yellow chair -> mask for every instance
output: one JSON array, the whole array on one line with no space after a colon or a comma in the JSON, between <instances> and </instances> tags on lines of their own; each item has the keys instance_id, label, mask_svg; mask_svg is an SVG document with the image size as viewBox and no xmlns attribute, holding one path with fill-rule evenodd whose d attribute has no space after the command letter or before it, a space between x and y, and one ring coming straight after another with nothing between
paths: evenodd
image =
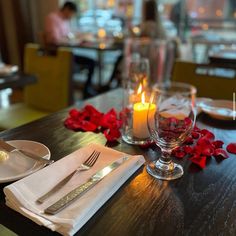
<instances>
[{"instance_id":1,"label":"yellow chair","mask_svg":"<svg viewBox=\"0 0 236 236\"><path fill-rule=\"evenodd\" d=\"M5 129L13 128L45 116L52 112L54 112L66 107L73 103L71 87L72 65L72 60L73 56L71 51L66 48L59 48L56 53L56 55L49 55L42 50L40 50L40 46L35 44L26 44L25 50L24 73L35 75L37 77L37 81L35 84L26 86L24 90L24 103L15 104L7 108L0 109L0 128Z\"/></svg>"},{"instance_id":2,"label":"yellow chair","mask_svg":"<svg viewBox=\"0 0 236 236\"><path fill-rule=\"evenodd\" d=\"M212 65L196 64L196 63L177 60L174 65L172 73L172 80L175 81L187 83L194 85L197 89L197 97L207 97L215 99L225 99L232 100L234 91L236 92L235 87L236 89L236 78L235 69L231 68L224 68L223 70L217 66Z\"/></svg>"}]
</instances>

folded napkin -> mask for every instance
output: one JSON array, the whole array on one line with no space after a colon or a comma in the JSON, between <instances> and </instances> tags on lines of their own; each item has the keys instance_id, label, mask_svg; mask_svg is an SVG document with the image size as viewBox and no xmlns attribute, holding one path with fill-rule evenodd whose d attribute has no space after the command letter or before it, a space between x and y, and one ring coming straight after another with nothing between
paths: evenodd
<instances>
[{"instance_id":1,"label":"folded napkin","mask_svg":"<svg viewBox=\"0 0 236 236\"><path fill-rule=\"evenodd\" d=\"M60 212L55 215L48 215L43 212L45 208L46 208L76 187L84 183L95 173L104 167L125 156L131 156L97 144L91 144L86 147L80 149L39 171L4 188L4 192L6 197L6 204L13 209L40 225L43 225L54 231L56 231L64 235L74 235L98 210L121 186L139 167L143 165L145 161L143 156L133 156L127 161L113 171L91 189L79 198L73 203ZM41 196L48 191L67 175L71 173L82 163L83 163L94 150L101 152L100 156L95 164L90 170L77 173L66 185L42 204L36 203L36 200Z\"/></svg>"}]
</instances>

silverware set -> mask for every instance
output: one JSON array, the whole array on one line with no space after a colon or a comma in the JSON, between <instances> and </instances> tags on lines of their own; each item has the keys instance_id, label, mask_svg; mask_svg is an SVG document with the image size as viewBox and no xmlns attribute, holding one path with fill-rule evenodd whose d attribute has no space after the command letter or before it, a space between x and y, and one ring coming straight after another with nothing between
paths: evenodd
<instances>
[{"instance_id":1,"label":"silverware set","mask_svg":"<svg viewBox=\"0 0 236 236\"><path fill-rule=\"evenodd\" d=\"M75 170L63 179L50 190L42 196L36 200L38 203L42 203L55 193L61 189L74 175L80 171L86 171L90 169L96 162L100 154L101 153L94 150L90 156L86 159L84 163L83 163Z\"/></svg>"},{"instance_id":2,"label":"silverware set","mask_svg":"<svg viewBox=\"0 0 236 236\"><path fill-rule=\"evenodd\" d=\"M117 168L122 164L130 158L128 157L124 157L118 160L117 160L98 171L92 176L88 180L88 181L81 185L76 187L70 192L66 194L56 202L51 205L43 211L47 214L56 214L70 204L79 197L83 194L89 190L104 178L104 177ZM86 171L91 169L95 164L100 156L101 152L94 150L82 164L71 173L58 182L57 184L44 194L35 201L39 204L44 203L48 198L52 196L57 192L71 180L75 175L81 171ZM49 165L55 161L51 160L47 160L33 153L23 150L17 148L0 139L0 149L9 152L16 152L25 157L31 158L32 159L43 163Z\"/></svg>"}]
</instances>

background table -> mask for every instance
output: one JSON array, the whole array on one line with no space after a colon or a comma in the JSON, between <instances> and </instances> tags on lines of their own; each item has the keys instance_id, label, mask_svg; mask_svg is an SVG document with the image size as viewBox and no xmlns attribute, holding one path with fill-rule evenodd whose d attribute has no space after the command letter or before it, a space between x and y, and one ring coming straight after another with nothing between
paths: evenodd
<instances>
[{"instance_id":1,"label":"background table","mask_svg":"<svg viewBox=\"0 0 236 236\"><path fill-rule=\"evenodd\" d=\"M98 75L98 85L100 89L102 86L103 76L103 72L102 72L104 64L104 53L110 51L122 51L123 49L123 43L115 43L97 42L84 42L80 43L77 43L65 44L61 46L66 46L68 47L82 49L95 50L97 54Z\"/></svg>"},{"instance_id":2,"label":"background table","mask_svg":"<svg viewBox=\"0 0 236 236\"><path fill-rule=\"evenodd\" d=\"M198 167L191 165L189 161L185 160L179 160L178 162L183 165L185 173L183 177L177 180L168 182L156 180L147 174L145 168L140 168L121 188L90 220L76 235L107 236L151 236L159 236L187 235L191 236L200 235L214 236L219 235L236 235L236 155L230 155L230 158L222 161L211 157L205 170L199 170ZM76 150L79 146L78 133L66 129L63 125L63 121L67 115L69 109L67 109L18 128L0 133L0 137L7 140L16 139L27 139L41 142L48 146L52 155L52 159L56 160ZM0 190L0 223L11 229L20 235L48 236L58 234L36 224L10 209L5 204L4 193ZM205 127L213 131L217 139L223 140L226 144L236 140L236 124L231 122L226 122L215 121L203 114L198 119L198 124L201 128ZM115 90L115 91L99 96L85 102L86 103L91 103L105 112L112 107L120 109L121 105L122 90ZM148 161L156 158L157 154L153 149L145 150L122 142L112 148L132 154L143 154ZM0 184L1 189L6 185L7 184Z\"/></svg>"},{"instance_id":3,"label":"background table","mask_svg":"<svg viewBox=\"0 0 236 236\"><path fill-rule=\"evenodd\" d=\"M0 74L0 90L8 88L11 88L22 87L26 85L35 83L37 81L35 76L32 75L22 74L17 73L12 75L6 76L1 76Z\"/></svg>"}]
</instances>

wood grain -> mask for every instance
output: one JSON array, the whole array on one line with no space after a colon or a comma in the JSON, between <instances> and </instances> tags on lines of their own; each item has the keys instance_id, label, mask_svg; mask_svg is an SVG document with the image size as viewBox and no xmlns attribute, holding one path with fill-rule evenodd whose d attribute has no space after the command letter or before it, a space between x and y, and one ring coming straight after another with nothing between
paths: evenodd
<instances>
[{"instance_id":1,"label":"wood grain","mask_svg":"<svg viewBox=\"0 0 236 236\"><path fill-rule=\"evenodd\" d=\"M183 165L185 173L183 177L177 180L169 182L156 180L147 174L145 168L142 168L131 177L127 182L91 219L76 235L84 236L89 235L121 236L119 235L136 236L156 235L165 236L179 235L196 236L201 235L213 236L220 235L224 236L232 235L236 235L236 155L231 154L230 158L222 161L213 158L209 161L206 170L200 170L185 160L176 161ZM27 139L41 142L48 146L51 151L53 159L57 160L79 148L80 142L79 133L65 129L63 125L63 121L67 115L68 109L67 109L31 123L11 130L0 133L0 137L7 140L16 139ZM0 222L13 231L20 235L33 235L37 236L58 235L58 234L39 226L5 206L4 196L1 190L0 195ZM221 139L227 144L230 142L236 142L236 122L222 122L216 121L203 114L198 119L198 124L201 128L205 127L213 131L217 139ZM104 112L113 107L120 109L121 105L122 90L117 90L86 101L85 103L91 103ZM145 150L135 146L128 145L122 142L112 147L115 149L132 154L143 154L147 161L154 159L160 154L157 148ZM1 189L5 186L1 184ZM82 102L79 107L83 106Z\"/></svg>"}]
</instances>

